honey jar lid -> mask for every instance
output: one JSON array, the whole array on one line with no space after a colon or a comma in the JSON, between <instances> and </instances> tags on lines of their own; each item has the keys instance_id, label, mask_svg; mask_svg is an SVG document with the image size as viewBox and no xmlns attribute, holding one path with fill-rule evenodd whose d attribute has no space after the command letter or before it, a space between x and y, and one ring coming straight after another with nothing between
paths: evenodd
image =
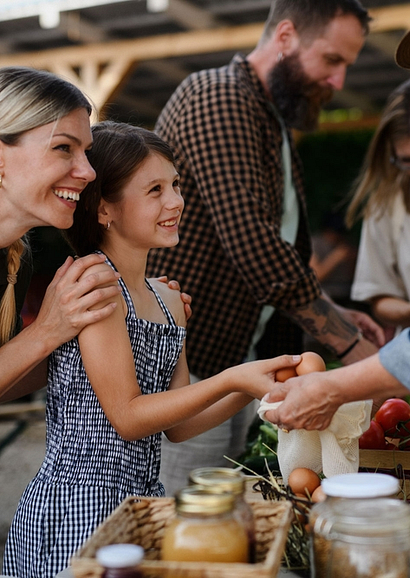
<instances>
[{"instance_id":1,"label":"honey jar lid","mask_svg":"<svg viewBox=\"0 0 410 578\"><path fill-rule=\"evenodd\" d=\"M213 488L217 487L225 491L231 492L237 495L242 494L245 490L245 477L239 472L229 468L217 467L203 467L201 468L197 468L191 471L189 477L189 481L191 484L195 484Z\"/></svg>"},{"instance_id":2,"label":"honey jar lid","mask_svg":"<svg viewBox=\"0 0 410 578\"><path fill-rule=\"evenodd\" d=\"M210 516L229 512L234 509L235 501L235 497L232 493L226 492L211 493L209 487L193 485L180 490L175 496L175 504L177 512L193 514L206 515Z\"/></svg>"},{"instance_id":3,"label":"honey jar lid","mask_svg":"<svg viewBox=\"0 0 410 578\"><path fill-rule=\"evenodd\" d=\"M327 496L345 498L371 498L392 496L398 493L399 489L399 481L394 477L388 474L362 472L358 473L341 474L322 480L321 485L324 492Z\"/></svg>"}]
</instances>

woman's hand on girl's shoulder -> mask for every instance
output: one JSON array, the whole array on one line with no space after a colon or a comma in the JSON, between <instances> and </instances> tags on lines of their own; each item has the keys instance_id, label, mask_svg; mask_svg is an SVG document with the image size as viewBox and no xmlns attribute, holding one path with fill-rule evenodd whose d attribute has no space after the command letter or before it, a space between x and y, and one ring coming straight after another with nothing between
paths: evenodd
<instances>
[{"instance_id":1,"label":"woman's hand on girl's shoulder","mask_svg":"<svg viewBox=\"0 0 410 578\"><path fill-rule=\"evenodd\" d=\"M184 292L181 292L180 283L176 280L171 280L169 281L167 276L163 276L153 279L149 279L149 282L154 285L156 289L160 292L162 298L161 289L161 284L166 286L170 289L179 293L179 297L183 304L185 317L185 323L181 324L185 326L187 321L189 320L192 315L191 302L192 304L192 297L188 294Z\"/></svg>"},{"instance_id":2,"label":"woman's hand on girl's shoulder","mask_svg":"<svg viewBox=\"0 0 410 578\"><path fill-rule=\"evenodd\" d=\"M157 290L166 305L169 309L177 325L184 327L186 327L188 317L186 311L186 305L182 294L179 289L179 283L177 287L171 287L170 283L161 279L150 279L149 281L153 287ZM189 312L190 310L190 304L189 306Z\"/></svg>"}]
</instances>

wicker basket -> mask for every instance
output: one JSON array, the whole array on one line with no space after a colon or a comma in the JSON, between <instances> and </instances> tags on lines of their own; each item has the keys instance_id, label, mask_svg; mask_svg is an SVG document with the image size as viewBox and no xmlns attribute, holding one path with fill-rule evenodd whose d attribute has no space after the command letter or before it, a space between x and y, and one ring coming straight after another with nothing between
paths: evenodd
<instances>
[{"instance_id":1,"label":"wicker basket","mask_svg":"<svg viewBox=\"0 0 410 578\"><path fill-rule=\"evenodd\" d=\"M165 562L160 559L162 539L165 527L174 515L174 498L158 498L128 497L114 511L96 530L72 559L72 572L76 578L101 578L102 569L95 559L96 550L105 545L115 543L133 543L141 545L145 551L145 558L141 567L144 577L155 578L165 578L169 576L181 578L273 578L277 575L281 562L292 517L292 508L289 502L264 502L260 500L249 501L254 512L256 529L256 564L243 564L196 562Z\"/></svg>"}]
</instances>

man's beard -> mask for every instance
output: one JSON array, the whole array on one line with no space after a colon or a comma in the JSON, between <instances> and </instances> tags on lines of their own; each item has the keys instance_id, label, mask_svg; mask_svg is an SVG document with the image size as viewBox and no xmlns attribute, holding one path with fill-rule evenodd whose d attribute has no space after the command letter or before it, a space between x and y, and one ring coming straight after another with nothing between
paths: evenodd
<instances>
[{"instance_id":1,"label":"man's beard","mask_svg":"<svg viewBox=\"0 0 410 578\"><path fill-rule=\"evenodd\" d=\"M334 91L332 87L322 87L316 82L312 82L303 70L298 53L294 53L280 60L270 72L267 79L268 89L276 108L288 126L303 131L311 131L317 128L320 112L323 106L332 99Z\"/></svg>"}]
</instances>

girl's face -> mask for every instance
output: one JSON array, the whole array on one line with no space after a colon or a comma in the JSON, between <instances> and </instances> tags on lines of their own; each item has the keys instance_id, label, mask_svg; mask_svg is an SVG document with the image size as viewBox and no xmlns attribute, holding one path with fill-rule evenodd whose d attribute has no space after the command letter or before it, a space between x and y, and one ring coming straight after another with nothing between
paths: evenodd
<instances>
[{"instance_id":1,"label":"girl's face","mask_svg":"<svg viewBox=\"0 0 410 578\"><path fill-rule=\"evenodd\" d=\"M23 134L16 145L10 146L0 142L0 173L2 177L1 200L9 206L17 222L27 230L35 226L52 226L63 229L69 228L72 224L74 211L80 195L87 183L95 179L95 172L87 158L87 150L91 149L92 139L88 114L84 108L79 108L57 121L31 130Z\"/></svg>"},{"instance_id":2,"label":"girl's face","mask_svg":"<svg viewBox=\"0 0 410 578\"><path fill-rule=\"evenodd\" d=\"M122 198L118 203L106 204L105 207L108 215L99 216L101 224L106 224L107 220L111 223L107 241L113 240L118 235L130 246L147 250L152 248L169 247L175 246L179 241L178 229L184 204L179 185L179 176L173 164L160 154L151 153L138 168L131 179L124 188Z\"/></svg>"}]
</instances>

